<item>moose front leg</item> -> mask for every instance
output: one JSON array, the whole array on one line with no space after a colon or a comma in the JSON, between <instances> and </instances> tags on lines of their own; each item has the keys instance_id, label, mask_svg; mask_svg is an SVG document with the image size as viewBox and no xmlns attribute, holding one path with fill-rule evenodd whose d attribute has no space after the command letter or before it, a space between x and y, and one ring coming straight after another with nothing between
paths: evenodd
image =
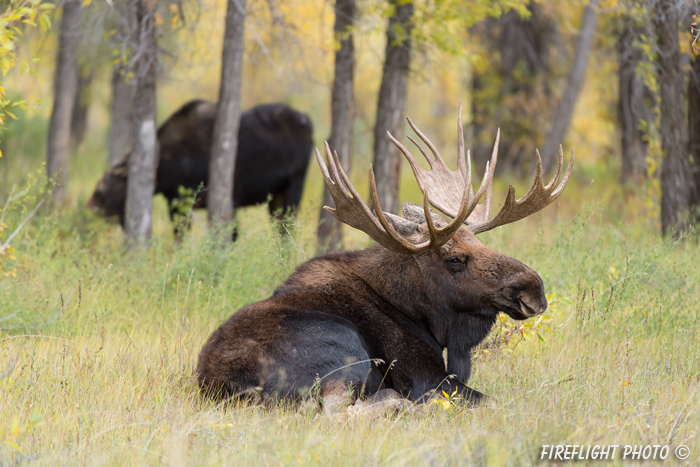
<instances>
[{"instance_id":1,"label":"moose front leg","mask_svg":"<svg viewBox=\"0 0 700 467\"><path fill-rule=\"evenodd\" d=\"M445 364L442 353L437 345L428 349L424 348L420 359L416 354L410 365L406 365L400 360L396 362L393 368L389 373L391 380L388 386L414 401L421 403L429 402L434 395L442 395L443 392L450 396L454 395L473 404L480 402L486 396L479 392L466 386L459 376L445 370ZM421 347L415 345L414 350ZM450 358L448 349L448 363Z\"/></svg>"},{"instance_id":2,"label":"moose front leg","mask_svg":"<svg viewBox=\"0 0 700 467\"><path fill-rule=\"evenodd\" d=\"M181 243L186 233L190 231L191 227L191 211L188 213L183 213L176 203L171 202L169 212L173 229L174 236L177 243Z\"/></svg>"},{"instance_id":3,"label":"moose front leg","mask_svg":"<svg viewBox=\"0 0 700 467\"><path fill-rule=\"evenodd\" d=\"M448 347L447 352L447 370L450 375L455 375L458 381L464 384L468 381L471 373L471 349L466 349L452 348Z\"/></svg>"},{"instance_id":4,"label":"moose front leg","mask_svg":"<svg viewBox=\"0 0 700 467\"><path fill-rule=\"evenodd\" d=\"M495 322L497 313L485 311L478 315L462 314L458 315L448 333L447 342L447 370L449 374L456 375L457 379L463 384L467 383L471 373L471 350L482 342L490 332Z\"/></svg>"},{"instance_id":5,"label":"moose front leg","mask_svg":"<svg viewBox=\"0 0 700 467\"><path fill-rule=\"evenodd\" d=\"M272 196L269 202L268 207L269 213L281 236L285 236L286 230L284 225L286 217L290 214L286 209L284 194L278 193Z\"/></svg>"}]
</instances>

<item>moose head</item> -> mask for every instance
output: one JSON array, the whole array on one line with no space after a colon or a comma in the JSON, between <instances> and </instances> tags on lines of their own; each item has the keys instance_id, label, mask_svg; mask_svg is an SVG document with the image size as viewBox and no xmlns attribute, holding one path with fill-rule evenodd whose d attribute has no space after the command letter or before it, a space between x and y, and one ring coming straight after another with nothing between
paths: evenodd
<instances>
[{"instance_id":1,"label":"moose head","mask_svg":"<svg viewBox=\"0 0 700 467\"><path fill-rule=\"evenodd\" d=\"M332 153L327 143L325 147L333 177L332 179L320 153L317 149L316 156L327 186L335 203L335 208L323 207L338 220L366 233L385 248L398 253L414 256L436 287L453 296L449 299L455 311L486 309L505 312L514 319L526 319L546 311L547 304L542 281L538 274L520 262L490 249L477 240L476 235L522 219L544 208L560 196L569 180L574 160L573 148L567 170L559 182L564 156L560 145L557 170L549 184L543 183L541 155L536 149L537 162L534 181L528 193L516 201L514 187L510 185L503 208L491 218L493 176L497 163L500 129L497 133L491 159L487 164L482 182L475 196L471 183L471 160L469 152L465 154L460 105L458 124L458 166L456 171L450 171L435 147L408 117L407 122L432 153L432 159L416 140L407 136L426 159L431 170L427 171L417 164L415 159L406 147L389 133L389 137L409 162L423 195L423 206L403 204L403 218L383 211L379 202L374 174L370 165L370 184L372 201L375 208L373 213L354 188L340 164L336 153ZM449 223L431 211L430 205L453 219Z\"/></svg>"},{"instance_id":2,"label":"moose head","mask_svg":"<svg viewBox=\"0 0 700 467\"><path fill-rule=\"evenodd\" d=\"M86 206L93 211L104 217L117 217L121 225L124 227L129 156L127 153L113 165L103 176L98 183Z\"/></svg>"}]
</instances>

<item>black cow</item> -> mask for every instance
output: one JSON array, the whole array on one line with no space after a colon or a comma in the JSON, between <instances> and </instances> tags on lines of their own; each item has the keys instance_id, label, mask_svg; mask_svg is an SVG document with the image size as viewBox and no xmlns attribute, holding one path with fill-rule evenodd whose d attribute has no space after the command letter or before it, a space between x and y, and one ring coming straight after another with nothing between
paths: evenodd
<instances>
[{"instance_id":1,"label":"black cow","mask_svg":"<svg viewBox=\"0 0 700 467\"><path fill-rule=\"evenodd\" d=\"M283 104L267 104L253 107L241 115L234 181L234 208L268 202L270 214L278 218L298 206L301 198L305 176L312 147L312 123L307 115ZM183 187L197 193L194 208L206 207L206 190L216 108L216 103L200 100L195 100L185 104L158 129L159 157L154 194L163 194L169 202L171 218L178 234L177 218L181 210L179 202L183 196ZM117 216L124 227L129 153L107 171L98 184L88 203L90 207L107 217Z\"/></svg>"}]
</instances>

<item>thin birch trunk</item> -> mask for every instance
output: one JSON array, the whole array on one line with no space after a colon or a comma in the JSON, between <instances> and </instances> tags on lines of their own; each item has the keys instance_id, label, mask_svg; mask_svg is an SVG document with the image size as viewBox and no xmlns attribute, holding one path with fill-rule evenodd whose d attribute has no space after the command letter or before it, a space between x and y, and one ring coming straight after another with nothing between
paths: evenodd
<instances>
[{"instance_id":1,"label":"thin birch trunk","mask_svg":"<svg viewBox=\"0 0 700 467\"><path fill-rule=\"evenodd\" d=\"M377 114L374 132L374 161L373 166L376 178L378 199L383 210L394 213L398 212L398 198L400 163L401 159L398 150L387 137L387 130L398 139L402 139L402 120L404 112L410 66L412 18L415 5L410 1L405 3L393 0L394 13L389 20L386 34L387 38L385 60L377 107Z\"/></svg>"},{"instance_id":2,"label":"thin birch trunk","mask_svg":"<svg viewBox=\"0 0 700 467\"><path fill-rule=\"evenodd\" d=\"M230 222L233 216L233 187L235 160L237 151L240 120L241 73L244 47L244 28L246 16L246 0L228 0L223 50L219 99L214 129L209 172L209 180L207 198L208 218L210 227L216 224Z\"/></svg>"},{"instance_id":3,"label":"thin birch trunk","mask_svg":"<svg viewBox=\"0 0 700 467\"><path fill-rule=\"evenodd\" d=\"M64 199L67 179L68 159L71 129L71 117L77 91L78 79L78 69L76 61L77 48L79 43L79 30L81 18L81 0L68 0L64 3L60 29L59 47L56 65L54 88L54 102L50 120L47 141L47 175L56 182L53 191L54 199L60 203Z\"/></svg>"},{"instance_id":4,"label":"thin birch trunk","mask_svg":"<svg viewBox=\"0 0 700 467\"><path fill-rule=\"evenodd\" d=\"M111 166L129 151L132 145L133 107L134 103L135 85L136 83L134 79L127 81L125 77L125 73L122 64L115 66L112 75L112 97L110 109L111 119L111 123L109 137L109 161Z\"/></svg>"},{"instance_id":5,"label":"thin birch trunk","mask_svg":"<svg viewBox=\"0 0 700 467\"><path fill-rule=\"evenodd\" d=\"M334 34L340 46L336 52L334 78L332 91L331 116L331 132L329 143L331 149L337 152L342 166L349 175L352 163L351 145L354 115L354 69L355 65L353 36L352 32L356 9L355 0L336 0ZM317 235L318 239L317 249L319 253L342 250L342 224L338 221L322 207ZM323 206L333 206L333 201L328 190L324 185Z\"/></svg>"},{"instance_id":6,"label":"thin birch trunk","mask_svg":"<svg viewBox=\"0 0 700 467\"><path fill-rule=\"evenodd\" d=\"M130 158L127 185L126 216L125 228L128 245L134 247L145 247L150 243L152 228L152 203L157 163L156 96L156 88L158 61L155 18L155 6L150 6L148 0L136 0L136 19L138 27L138 41L135 51L134 70L136 85L133 113L132 139L133 147Z\"/></svg>"}]
</instances>

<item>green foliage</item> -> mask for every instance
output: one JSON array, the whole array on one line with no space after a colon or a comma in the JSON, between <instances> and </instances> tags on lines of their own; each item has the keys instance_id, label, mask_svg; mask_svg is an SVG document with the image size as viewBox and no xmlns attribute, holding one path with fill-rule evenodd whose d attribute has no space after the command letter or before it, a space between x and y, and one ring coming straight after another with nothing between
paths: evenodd
<instances>
[{"instance_id":1,"label":"green foliage","mask_svg":"<svg viewBox=\"0 0 700 467\"><path fill-rule=\"evenodd\" d=\"M432 44L439 50L448 52L453 55L464 54L464 39L466 35L466 30L486 18L495 18L513 10L526 19L530 15L526 7L529 2L525 0L502 0L498 1L478 0L469 1L451 0L440 0L435 2L427 1L416 1L415 26L413 36L419 44Z\"/></svg>"},{"instance_id":2,"label":"green foliage","mask_svg":"<svg viewBox=\"0 0 700 467\"><path fill-rule=\"evenodd\" d=\"M0 146L3 156L0 160L0 176L0 200L6 200L13 185L22 186L26 185L30 176L44 163L48 123L46 118L39 114L32 111L20 110L17 114L18 120L8 119L0 130L1 139ZM10 98L18 95L13 93Z\"/></svg>"},{"instance_id":3,"label":"green foliage","mask_svg":"<svg viewBox=\"0 0 700 467\"><path fill-rule=\"evenodd\" d=\"M189 228L195 203L203 189L203 185L201 185L195 190L182 186L178 186L178 193L179 197L172 200L170 208L173 215L174 226L177 231L186 232Z\"/></svg>"},{"instance_id":4,"label":"green foliage","mask_svg":"<svg viewBox=\"0 0 700 467\"><path fill-rule=\"evenodd\" d=\"M39 26L42 31L46 31L51 27L50 14L56 5L40 0L24 0L10 5L6 11L0 14L0 68L3 78L13 69L19 60L20 74L35 73L30 63L25 60L20 61L15 53L16 44L22 36L21 26L25 24L34 27ZM6 91L3 79L0 83L0 129L4 124L6 117L17 119L15 113L17 109L27 109L29 105L25 100L14 100L6 98Z\"/></svg>"},{"instance_id":5,"label":"green foliage","mask_svg":"<svg viewBox=\"0 0 700 467\"><path fill-rule=\"evenodd\" d=\"M3 204L0 213L0 277L16 277L16 251L10 244L14 237L18 235L24 226L36 213L43 201L48 185L44 182L43 167L34 174L30 174L26 187L19 192L15 192L16 184L11 190ZM13 228L9 229L8 223L11 219L15 220Z\"/></svg>"},{"instance_id":6,"label":"green foliage","mask_svg":"<svg viewBox=\"0 0 700 467\"><path fill-rule=\"evenodd\" d=\"M417 42L418 47L427 46L454 55L464 53L464 40L466 36L466 30L477 23L489 17L497 17L511 10L517 11L522 17L527 17L529 13L526 7L528 0L502 0L498 1L476 0L467 2L456 0L422 1L413 1L415 8L413 18L412 38ZM386 19L392 16L396 7L394 2L367 2L361 6L361 14L365 17L378 17ZM405 39L407 35L399 25L395 33L399 42ZM386 23L382 21L376 23L378 27L384 28ZM412 0L399 0L397 4L408 3Z\"/></svg>"},{"instance_id":7,"label":"green foliage","mask_svg":"<svg viewBox=\"0 0 700 467\"><path fill-rule=\"evenodd\" d=\"M552 328L555 317L563 318L563 314L559 307L562 302L552 291L547 298L548 308L543 314L531 320L521 321L514 321L504 314L500 314L497 319L494 328L485 341L478 346L472 354L475 361L496 354L507 356L511 355L521 343L536 339L538 343L546 344L548 340L553 337L562 338L561 334L556 328ZM565 304L570 304L570 301L565 299Z\"/></svg>"}]
</instances>

